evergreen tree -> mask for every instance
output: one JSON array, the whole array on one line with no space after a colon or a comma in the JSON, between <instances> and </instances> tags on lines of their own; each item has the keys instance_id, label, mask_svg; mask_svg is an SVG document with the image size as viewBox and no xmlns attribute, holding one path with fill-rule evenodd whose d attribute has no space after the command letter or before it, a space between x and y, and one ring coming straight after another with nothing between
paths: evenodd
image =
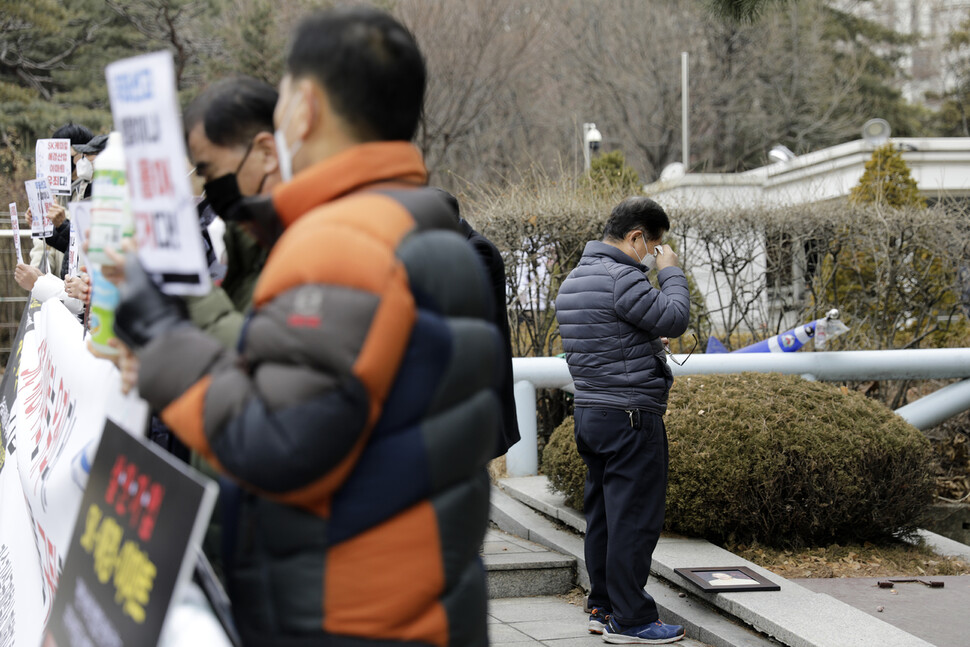
<instances>
[{"instance_id":1,"label":"evergreen tree","mask_svg":"<svg viewBox=\"0 0 970 647\"><path fill-rule=\"evenodd\" d=\"M865 170L857 186L851 190L850 199L856 204L868 204L873 203L894 208L915 207L926 207L926 201L920 194L916 182L913 178L909 168L900 153L891 142L877 148L865 166Z\"/></svg>"},{"instance_id":2,"label":"evergreen tree","mask_svg":"<svg viewBox=\"0 0 970 647\"><path fill-rule=\"evenodd\" d=\"M55 129L69 122L82 123L98 133L110 125L104 76L104 66L114 51L131 51L131 40L118 36L115 16L98 0L68 0L61 2L50 0L0 0L0 112L0 191L11 196L23 191L22 181L33 176L33 150L36 139L50 136Z\"/></svg>"},{"instance_id":3,"label":"evergreen tree","mask_svg":"<svg viewBox=\"0 0 970 647\"><path fill-rule=\"evenodd\" d=\"M641 184L638 173L631 166L627 165L623 153L617 150L599 156L591 160L590 167L590 179L594 184L611 187L629 193L640 193Z\"/></svg>"},{"instance_id":4,"label":"evergreen tree","mask_svg":"<svg viewBox=\"0 0 970 647\"><path fill-rule=\"evenodd\" d=\"M946 50L951 60L950 66L956 82L944 96L944 100L937 116L941 136L966 137L970 136L970 13L952 32L948 38Z\"/></svg>"},{"instance_id":5,"label":"evergreen tree","mask_svg":"<svg viewBox=\"0 0 970 647\"><path fill-rule=\"evenodd\" d=\"M737 22L751 22L757 20L770 4L780 4L792 0L708 0L708 5L713 14Z\"/></svg>"}]
</instances>

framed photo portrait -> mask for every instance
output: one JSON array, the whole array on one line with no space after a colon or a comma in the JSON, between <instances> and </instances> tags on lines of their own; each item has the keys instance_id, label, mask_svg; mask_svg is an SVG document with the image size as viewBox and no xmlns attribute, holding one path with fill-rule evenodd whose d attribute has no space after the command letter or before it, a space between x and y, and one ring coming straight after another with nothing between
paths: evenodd
<instances>
[{"instance_id":1,"label":"framed photo portrait","mask_svg":"<svg viewBox=\"0 0 970 647\"><path fill-rule=\"evenodd\" d=\"M706 592L775 591L780 590L780 586L768 580L747 567L730 566L724 567L678 568L674 571Z\"/></svg>"}]
</instances>

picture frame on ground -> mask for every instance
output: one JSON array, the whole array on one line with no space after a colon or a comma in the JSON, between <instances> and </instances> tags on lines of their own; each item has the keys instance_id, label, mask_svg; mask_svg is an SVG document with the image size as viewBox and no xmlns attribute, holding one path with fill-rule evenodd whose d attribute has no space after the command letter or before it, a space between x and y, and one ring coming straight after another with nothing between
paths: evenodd
<instances>
[{"instance_id":1,"label":"picture frame on ground","mask_svg":"<svg viewBox=\"0 0 970 647\"><path fill-rule=\"evenodd\" d=\"M719 567L676 568L674 571L704 591L715 592L766 591L780 591L780 586L760 575L749 568L741 566Z\"/></svg>"}]
</instances>

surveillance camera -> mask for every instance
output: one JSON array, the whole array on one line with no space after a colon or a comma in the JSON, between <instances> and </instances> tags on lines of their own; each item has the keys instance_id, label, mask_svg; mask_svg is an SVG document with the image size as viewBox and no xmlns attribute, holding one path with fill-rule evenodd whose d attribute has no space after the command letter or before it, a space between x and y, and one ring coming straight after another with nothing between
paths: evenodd
<instances>
[{"instance_id":1,"label":"surveillance camera","mask_svg":"<svg viewBox=\"0 0 970 647\"><path fill-rule=\"evenodd\" d=\"M601 144L599 140L589 140L589 148L591 153L595 153L599 152Z\"/></svg>"},{"instance_id":2,"label":"surveillance camera","mask_svg":"<svg viewBox=\"0 0 970 647\"><path fill-rule=\"evenodd\" d=\"M790 161L796 158L796 155L787 147L781 144L778 144L772 147L768 153L769 160L773 162L783 162Z\"/></svg>"}]
</instances>

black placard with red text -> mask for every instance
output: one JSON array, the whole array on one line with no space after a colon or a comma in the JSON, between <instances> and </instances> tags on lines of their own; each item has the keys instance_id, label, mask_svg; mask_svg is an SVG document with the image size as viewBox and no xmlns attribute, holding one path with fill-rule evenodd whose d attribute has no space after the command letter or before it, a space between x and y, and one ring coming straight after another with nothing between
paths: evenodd
<instances>
[{"instance_id":1,"label":"black placard with red text","mask_svg":"<svg viewBox=\"0 0 970 647\"><path fill-rule=\"evenodd\" d=\"M96 645L103 647L156 644L170 603L182 576L190 572L182 567L188 555L194 555L204 524L208 521L215 495L216 485L151 443L130 435L108 419L91 470L47 629L44 646Z\"/></svg>"}]
</instances>

